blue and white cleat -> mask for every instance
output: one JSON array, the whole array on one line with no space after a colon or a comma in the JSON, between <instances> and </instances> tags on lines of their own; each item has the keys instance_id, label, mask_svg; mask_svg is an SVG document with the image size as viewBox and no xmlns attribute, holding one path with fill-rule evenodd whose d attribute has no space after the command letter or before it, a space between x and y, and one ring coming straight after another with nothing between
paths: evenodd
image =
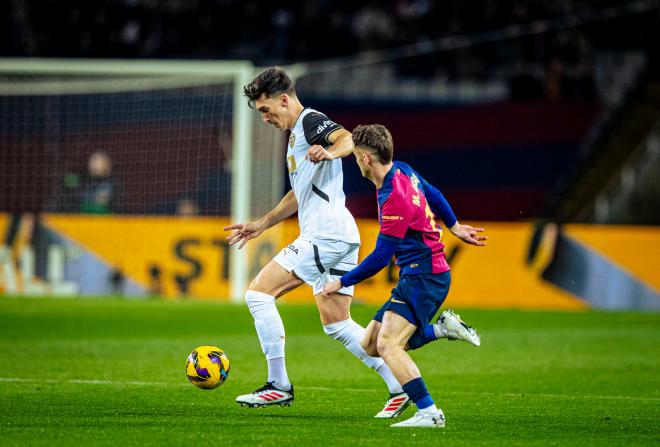
<instances>
[{"instance_id":1,"label":"blue and white cleat","mask_svg":"<svg viewBox=\"0 0 660 447\"><path fill-rule=\"evenodd\" d=\"M428 414L419 410L413 417L398 423L391 425L391 427L416 427L437 428L441 428L445 427L445 418L443 412L439 409L437 414Z\"/></svg>"},{"instance_id":2,"label":"blue and white cleat","mask_svg":"<svg viewBox=\"0 0 660 447\"><path fill-rule=\"evenodd\" d=\"M461 320L460 316L451 310L446 310L441 313L436 324L436 330L440 332L440 338L446 338L452 341L455 340L460 340L465 341L475 346L480 346L480 337L474 328L471 327Z\"/></svg>"}]
</instances>

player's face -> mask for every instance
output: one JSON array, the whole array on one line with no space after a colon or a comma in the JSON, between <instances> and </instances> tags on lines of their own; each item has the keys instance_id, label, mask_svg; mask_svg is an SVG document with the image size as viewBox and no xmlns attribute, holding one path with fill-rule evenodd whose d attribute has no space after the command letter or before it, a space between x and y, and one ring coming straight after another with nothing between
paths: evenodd
<instances>
[{"instance_id":1,"label":"player's face","mask_svg":"<svg viewBox=\"0 0 660 447\"><path fill-rule=\"evenodd\" d=\"M280 95L270 98L263 94L260 98L255 101L255 108L260 112L262 120L265 124L270 124L282 131L287 129L286 117L288 98L286 95Z\"/></svg>"}]
</instances>

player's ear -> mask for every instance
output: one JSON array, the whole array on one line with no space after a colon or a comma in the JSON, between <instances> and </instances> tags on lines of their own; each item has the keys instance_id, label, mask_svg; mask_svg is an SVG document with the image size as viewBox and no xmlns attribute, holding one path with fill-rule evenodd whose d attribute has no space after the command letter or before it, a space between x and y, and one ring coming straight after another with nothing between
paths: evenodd
<instances>
[{"instance_id":1,"label":"player's ear","mask_svg":"<svg viewBox=\"0 0 660 447\"><path fill-rule=\"evenodd\" d=\"M285 94L281 94L280 96L281 106L285 107L288 105L289 101L289 97Z\"/></svg>"}]
</instances>

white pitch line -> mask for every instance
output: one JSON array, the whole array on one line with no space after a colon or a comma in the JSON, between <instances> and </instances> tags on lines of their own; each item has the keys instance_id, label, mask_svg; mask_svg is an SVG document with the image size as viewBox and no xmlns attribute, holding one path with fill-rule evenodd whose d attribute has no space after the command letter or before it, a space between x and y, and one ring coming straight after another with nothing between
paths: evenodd
<instances>
[{"instance_id":1,"label":"white pitch line","mask_svg":"<svg viewBox=\"0 0 660 447\"><path fill-rule=\"evenodd\" d=\"M184 383L157 382L153 381L124 381L102 380L62 379L40 379L18 378L4 378L0 377L0 382L21 382L44 383L55 383L53 384L61 383L78 384L101 385L125 385L148 386L188 386Z\"/></svg>"},{"instance_id":2,"label":"white pitch line","mask_svg":"<svg viewBox=\"0 0 660 447\"><path fill-rule=\"evenodd\" d=\"M456 395L474 395L495 396L540 398L572 399L574 400L585 399L623 400L644 401L660 401L660 397L629 396L605 395L578 395L543 393L528 393L524 392L516 393L507 392L501 393L494 392L450 391L443 394ZM38 379L22 378L0 377L0 382L19 382L63 384L61 383L92 385L109 385L122 386L126 385L141 386L178 386L185 387L190 386L184 382L179 383L150 381L127 381L105 380L61 379ZM360 388L339 388L308 386L300 386L299 389L330 392L331 391L338 391L362 393L370 393L381 392L381 390Z\"/></svg>"},{"instance_id":3,"label":"white pitch line","mask_svg":"<svg viewBox=\"0 0 660 447\"><path fill-rule=\"evenodd\" d=\"M628 400L651 401L660 401L660 397L630 396L602 395L577 395L563 394L541 393L529 393L525 392L515 393L505 392L507 393L483 392L479 392L462 391L458 392L450 392L447 394L460 394L483 395L497 396L516 397L542 397L564 399L595 399Z\"/></svg>"}]
</instances>

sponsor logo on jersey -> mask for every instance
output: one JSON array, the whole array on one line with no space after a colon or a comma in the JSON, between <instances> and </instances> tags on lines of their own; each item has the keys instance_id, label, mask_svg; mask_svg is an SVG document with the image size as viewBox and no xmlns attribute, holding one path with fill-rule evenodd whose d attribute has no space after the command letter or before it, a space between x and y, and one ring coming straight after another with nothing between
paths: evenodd
<instances>
[{"instance_id":1,"label":"sponsor logo on jersey","mask_svg":"<svg viewBox=\"0 0 660 447\"><path fill-rule=\"evenodd\" d=\"M383 215L382 218L384 220L403 220L403 218L402 216L390 215Z\"/></svg>"},{"instance_id":2,"label":"sponsor logo on jersey","mask_svg":"<svg viewBox=\"0 0 660 447\"><path fill-rule=\"evenodd\" d=\"M335 124L330 120L326 120L317 126L317 134L321 134L324 131L329 127L333 126Z\"/></svg>"}]
</instances>

